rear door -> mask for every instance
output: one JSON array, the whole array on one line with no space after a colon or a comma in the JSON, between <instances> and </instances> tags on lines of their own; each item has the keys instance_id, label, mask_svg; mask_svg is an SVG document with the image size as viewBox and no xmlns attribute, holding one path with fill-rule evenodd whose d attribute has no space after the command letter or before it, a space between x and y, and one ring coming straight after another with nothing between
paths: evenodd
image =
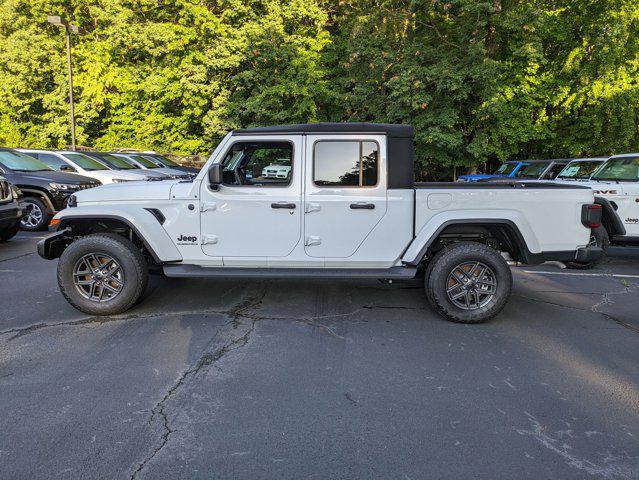
<instances>
[{"instance_id":1,"label":"rear door","mask_svg":"<svg viewBox=\"0 0 639 480\"><path fill-rule=\"evenodd\" d=\"M312 257L335 258L351 257L385 214L387 206L386 190L387 184L385 172L386 168L385 136L377 135L347 135L340 137L333 135L308 135L306 143L306 158L304 230L305 250L306 254Z\"/></svg>"}]
</instances>

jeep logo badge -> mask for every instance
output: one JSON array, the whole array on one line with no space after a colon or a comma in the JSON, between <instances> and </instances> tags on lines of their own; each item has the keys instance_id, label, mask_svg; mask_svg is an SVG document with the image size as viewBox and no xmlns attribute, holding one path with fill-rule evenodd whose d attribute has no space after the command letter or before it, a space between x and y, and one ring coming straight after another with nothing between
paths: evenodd
<instances>
[{"instance_id":1,"label":"jeep logo badge","mask_svg":"<svg viewBox=\"0 0 639 480\"><path fill-rule=\"evenodd\" d=\"M177 239L178 244L192 244L197 242L197 236L194 236L180 235Z\"/></svg>"}]
</instances>

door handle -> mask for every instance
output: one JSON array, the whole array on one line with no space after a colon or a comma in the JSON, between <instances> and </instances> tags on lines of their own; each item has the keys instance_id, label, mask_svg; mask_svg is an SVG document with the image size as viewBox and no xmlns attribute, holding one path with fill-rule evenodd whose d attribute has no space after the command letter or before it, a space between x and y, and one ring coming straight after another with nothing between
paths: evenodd
<instances>
[{"instance_id":1,"label":"door handle","mask_svg":"<svg viewBox=\"0 0 639 480\"><path fill-rule=\"evenodd\" d=\"M375 204L371 203L354 203L350 204L350 209L366 209L370 210L375 209Z\"/></svg>"},{"instance_id":2,"label":"door handle","mask_svg":"<svg viewBox=\"0 0 639 480\"><path fill-rule=\"evenodd\" d=\"M278 203L273 203L271 204L271 208L276 209L295 209L296 207L295 203L290 203L280 202Z\"/></svg>"}]
</instances>

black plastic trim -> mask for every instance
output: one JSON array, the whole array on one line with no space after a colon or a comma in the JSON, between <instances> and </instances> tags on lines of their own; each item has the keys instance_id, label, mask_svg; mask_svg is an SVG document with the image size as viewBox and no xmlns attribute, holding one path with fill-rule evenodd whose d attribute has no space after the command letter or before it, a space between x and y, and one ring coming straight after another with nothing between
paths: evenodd
<instances>
[{"instance_id":1,"label":"black plastic trim","mask_svg":"<svg viewBox=\"0 0 639 480\"><path fill-rule=\"evenodd\" d=\"M164 274L169 277L200 277L267 278L357 278L390 279L413 279L417 272L417 267L393 267L386 269L336 268L279 268L265 267L261 268L231 267L203 267L198 265L182 264L175 264L163 266Z\"/></svg>"},{"instance_id":2,"label":"black plastic trim","mask_svg":"<svg viewBox=\"0 0 639 480\"><path fill-rule=\"evenodd\" d=\"M612 203L607 199L596 195L594 198L595 203L602 206L602 224L610 236L622 236L626 235L626 231L625 227Z\"/></svg>"},{"instance_id":3,"label":"black plastic trim","mask_svg":"<svg viewBox=\"0 0 639 480\"><path fill-rule=\"evenodd\" d=\"M65 227L70 221L90 219L93 220L98 219L113 220L120 221L129 227L139 238L156 263L161 264L166 263L161 260L157 254L148 243L144 237L134 225L126 219L122 217L114 215L85 215L72 216L68 216L61 220L56 231L67 227Z\"/></svg>"},{"instance_id":4,"label":"black plastic trim","mask_svg":"<svg viewBox=\"0 0 639 480\"><path fill-rule=\"evenodd\" d=\"M162 226L165 223L166 219L162 212L158 209L154 208L145 208L145 210L146 210L152 214L158 221Z\"/></svg>"},{"instance_id":5,"label":"black plastic trim","mask_svg":"<svg viewBox=\"0 0 639 480\"><path fill-rule=\"evenodd\" d=\"M37 242L37 252L42 259L51 260L59 257L66 247L68 242L70 242L72 238L71 233L71 228L65 228L49 235Z\"/></svg>"}]
</instances>

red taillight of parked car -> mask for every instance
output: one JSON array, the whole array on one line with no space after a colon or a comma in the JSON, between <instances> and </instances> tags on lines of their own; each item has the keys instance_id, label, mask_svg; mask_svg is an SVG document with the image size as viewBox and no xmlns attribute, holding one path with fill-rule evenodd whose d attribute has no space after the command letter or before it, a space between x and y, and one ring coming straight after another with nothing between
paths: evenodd
<instances>
[{"instance_id":1,"label":"red taillight of parked car","mask_svg":"<svg viewBox=\"0 0 639 480\"><path fill-rule=\"evenodd\" d=\"M602 214L602 206L599 204L588 204L582 206L582 223L585 227L593 229L601 226Z\"/></svg>"}]
</instances>

